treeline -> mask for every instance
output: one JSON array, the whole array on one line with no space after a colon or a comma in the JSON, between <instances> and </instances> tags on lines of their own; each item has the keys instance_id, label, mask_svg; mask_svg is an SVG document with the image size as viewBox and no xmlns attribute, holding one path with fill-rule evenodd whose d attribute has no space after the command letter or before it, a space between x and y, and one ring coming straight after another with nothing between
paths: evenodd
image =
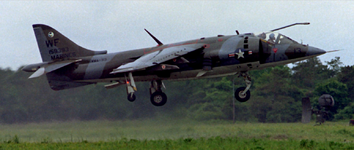
<instances>
[{"instance_id":1,"label":"treeline","mask_svg":"<svg viewBox=\"0 0 354 150\"><path fill-rule=\"evenodd\" d=\"M233 120L233 79L235 89L245 85L243 79L236 76L182 81L164 81L166 87L165 91L168 97L168 102L163 107L155 107L150 103L149 88L149 82L137 83L138 92L136 92L137 100L133 103L128 101L125 86L107 90L100 84L59 91L54 91L50 89L45 77L34 79L28 79L30 74L20 70L0 69L0 123L20 123L54 121L85 120L103 119L114 120L121 120L156 117L171 118L188 118L198 120L220 119ZM310 97L312 105L316 108L319 96L325 93L330 94L334 97L336 104L330 111L329 120L353 118L354 106L352 100L354 96L354 66L343 66L338 57L323 64L318 58L314 58L287 66L279 66L261 70L249 71L253 81L251 92L251 99L244 103L235 102L236 121L267 122L293 122L300 121L302 109L301 103L302 97Z\"/></svg>"}]
</instances>

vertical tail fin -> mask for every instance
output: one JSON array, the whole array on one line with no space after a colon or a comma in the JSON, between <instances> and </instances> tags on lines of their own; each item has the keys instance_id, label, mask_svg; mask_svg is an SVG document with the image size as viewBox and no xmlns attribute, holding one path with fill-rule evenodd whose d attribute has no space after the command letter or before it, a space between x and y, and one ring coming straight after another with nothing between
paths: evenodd
<instances>
[{"instance_id":1,"label":"vertical tail fin","mask_svg":"<svg viewBox=\"0 0 354 150\"><path fill-rule=\"evenodd\" d=\"M95 51L89 50L80 46L76 44L56 30L46 25L40 24L34 24L33 27L37 42L43 62L45 62L59 60L71 59L77 57L91 56L99 54L105 54L108 52L106 51Z\"/></svg>"},{"instance_id":2,"label":"vertical tail fin","mask_svg":"<svg viewBox=\"0 0 354 150\"><path fill-rule=\"evenodd\" d=\"M79 57L91 56L101 54L106 54L108 51L95 51L89 50L78 45L66 37L56 30L46 25L38 24L34 24L33 27L39 49L42 59L43 63L25 66L24 69L26 71L37 71L30 77L37 77L41 75L46 74L48 82L53 90L59 90L87 85L92 83L82 83L74 82L69 76L74 67L76 66L72 64L81 60Z\"/></svg>"}]
</instances>

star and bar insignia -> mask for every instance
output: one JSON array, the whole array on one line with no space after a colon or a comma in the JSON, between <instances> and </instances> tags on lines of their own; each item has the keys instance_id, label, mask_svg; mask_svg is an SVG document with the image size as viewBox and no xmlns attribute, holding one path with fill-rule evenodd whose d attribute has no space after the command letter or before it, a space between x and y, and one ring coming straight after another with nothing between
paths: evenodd
<instances>
[{"instance_id":1,"label":"star and bar insignia","mask_svg":"<svg viewBox=\"0 0 354 150\"><path fill-rule=\"evenodd\" d=\"M234 52L236 53L232 53L228 54L228 57L236 57L237 54L237 59L244 58L245 58L244 55L245 54L243 50L242 52L242 49L238 49ZM248 55L252 55L253 52L252 51L248 51Z\"/></svg>"}]
</instances>

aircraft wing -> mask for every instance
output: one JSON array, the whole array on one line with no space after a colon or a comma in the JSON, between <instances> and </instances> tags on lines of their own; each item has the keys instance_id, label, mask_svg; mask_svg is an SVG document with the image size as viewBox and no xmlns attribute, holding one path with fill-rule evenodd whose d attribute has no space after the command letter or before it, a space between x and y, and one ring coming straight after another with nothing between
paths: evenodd
<instances>
[{"instance_id":1,"label":"aircraft wing","mask_svg":"<svg viewBox=\"0 0 354 150\"><path fill-rule=\"evenodd\" d=\"M192 45L184 45L171 47L156 51L146 54L134 61L120 66L112 71L111 74L122 73L127 72L131 72L145 69L162 63L184 55L194 51L197 50L203 46L198 44L194 44Z\"/></svg>"}]
</instances>

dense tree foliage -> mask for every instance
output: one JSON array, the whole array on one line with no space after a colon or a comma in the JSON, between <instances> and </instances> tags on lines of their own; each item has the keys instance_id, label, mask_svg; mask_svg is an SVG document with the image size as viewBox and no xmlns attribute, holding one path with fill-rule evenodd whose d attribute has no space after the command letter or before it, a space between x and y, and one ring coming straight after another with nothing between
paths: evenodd
<instances>
[{"instance_id":1,"label":"dense tree foliage","mask_svg":"<svg viewBox=\"0 0 354 150\"><path fill-rule=\"evenodd\" d=\"M325 93L330 94L335 98L335 106L330 111L331 119L346 119L354 117L354 104L352 100L354 96L354 66L343 66L338 56L336 58L324 64L317 58L306 60L287 66L280 66L259 70L249 71L253 81L251 99L244 103L237 102L233 105L233 90L244 85L244 81L236 76L182 81L164 81L166 86L166 93L169 97L166 105L162 107L156 107L151 104L149 98L149 82L138 83L137 100L133 103L126 100L126 91L124 86L107 90L100 84L59 91L54 91L50 89L45 77L34 79L27 79L30 74L19 70L15 71L8 69L0 69L0 119L0 123L18 123L50 121L85 120L101 119L118 120L155 117L174 118L189 118L197 120L222 119L227 120L233 120L233 106L235 109L235 117L236 121L281 122L295 122L301 120L301 98L310 96L312 104L316 109L318 104L317 100L319 96Z\"/></svg>"}]
</instances>

